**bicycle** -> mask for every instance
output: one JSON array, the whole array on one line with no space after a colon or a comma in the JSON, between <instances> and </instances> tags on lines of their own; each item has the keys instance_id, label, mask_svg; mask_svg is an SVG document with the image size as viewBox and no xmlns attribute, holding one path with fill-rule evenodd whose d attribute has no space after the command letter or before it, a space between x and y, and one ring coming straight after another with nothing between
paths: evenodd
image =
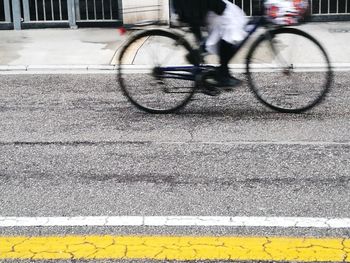
<instances>
[{"instance_id":1,"label":"bicycle","mask_svg":"<svg viewBox=\"0 0 350 263\"><path fill-rule=\"evenodd\" d=\"M250 47L246 58L245 67L248 85L259 101L276 111L288 113L299 113L304 112L312 108L323 100L330 88L332 81L332 70L329 58L325 50L317 40L307 33L296 28L271 24L262 16L252 19L247 26L247 37L238 46L239 51L259 28L264 30L257 38ZM124 94L135 107L150 113L172 113L185 106L192 98L194 94L205 92L210 86L208 80L215 71L215 66L203 64L203 57L198 47L193 47L184 35L173 29L149 29L136 34L124 45L119 56L118 80ZM266 78L271 78L274 82L267 82ZM301 51L306 50L307 54Z\"/></svg>"}]
</instances>

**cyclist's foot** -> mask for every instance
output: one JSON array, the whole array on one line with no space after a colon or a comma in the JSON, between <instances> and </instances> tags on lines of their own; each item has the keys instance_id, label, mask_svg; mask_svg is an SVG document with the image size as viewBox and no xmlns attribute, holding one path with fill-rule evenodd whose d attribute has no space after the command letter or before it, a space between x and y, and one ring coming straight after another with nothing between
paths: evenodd
<instances>
[{"instance_id":1,"label":"cyclist's foot","mask_svg":"<svg viewBox=\"0 0 350 263\"><path fill-rule=\"evenodd\" d=\"M232 76L226 76L218 79L217 82L216 86L220 88L232 88L237 86L241 84L242 82L242 81Z\"/></svg>"},{"instance_id":2,"label":"cyclist's foot","mask_svg":"<svg viewBox=\"0 0 350 263\"><path fill-rule=\"evenodd\" d=\"M215 77L215 78L207 80L209 84L216 87L221 88L225 90L229 90L241 84L242 82L242 81L232 76L228 75L222 76L223 75L219 75Z\"/></svg>"}]
</instances>

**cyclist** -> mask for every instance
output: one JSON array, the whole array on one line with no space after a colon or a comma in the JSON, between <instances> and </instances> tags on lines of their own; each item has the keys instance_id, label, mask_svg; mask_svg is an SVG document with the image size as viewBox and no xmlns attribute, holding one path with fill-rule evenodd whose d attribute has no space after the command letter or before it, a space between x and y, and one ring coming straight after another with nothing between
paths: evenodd
<instances>
[{"instance_id":1,"label":"cyclist","mask_svg":"<svg viewBox=\"0 0 350 263\"><path fill-rule=\"evenodd\" d=\"M229 62L237 50L235 44L243 40L246 35L244 28L247 22L243 11L238 7L232 3L226 0L173 0L174 11L178 14L180 21L184 22L190 25L191 29L199 41L202 41L201 26L206 25L208 29L208 36L204 46L208 52L218 54L220 59L220 66L217 71L215 79L215 85L218 87L231 87L239 85L242 82L230 75L228 67Z\"/></svg>"}]
</instances>

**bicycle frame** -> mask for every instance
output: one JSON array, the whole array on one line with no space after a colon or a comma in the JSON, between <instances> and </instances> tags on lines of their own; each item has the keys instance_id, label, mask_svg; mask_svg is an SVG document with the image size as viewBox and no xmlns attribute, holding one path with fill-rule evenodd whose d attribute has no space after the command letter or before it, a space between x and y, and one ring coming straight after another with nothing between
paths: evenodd
<instances>
[{"instance_id":1,"label":"bicycle frame","mask_svg":"<svg viewBox=\"0 0 350 263\"><path fill-rule=\"evenodd\" d=\"M179 79L184 80L195 81L197 75L201 73L204 70L212 69L216 67L209 65L202 65L194 66L190 65L192 66L176 66L162 67L159 69L163 72L162 78L166 78ZM255 17L245 26L249 26L252 28L247 29L247 36L238 44L236 54L244 45L257 30L259 28L265 25L266 25L265 18L261 16L262 17ZM181 72L187 72L185 73L179 73Z\"/></svg>"}]
</instances>

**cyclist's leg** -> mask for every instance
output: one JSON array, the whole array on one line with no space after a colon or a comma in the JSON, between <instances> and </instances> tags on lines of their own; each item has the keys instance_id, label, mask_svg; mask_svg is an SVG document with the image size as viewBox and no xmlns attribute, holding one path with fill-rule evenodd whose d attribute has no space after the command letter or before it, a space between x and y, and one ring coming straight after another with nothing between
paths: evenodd
<instances>
[{"instance_id":1,"label":"cyclist's leg","mask_svg":"<svg viewBox=\"0 0 350 263\"><path fill-rule=\"evenodd\" d=\"M229 61L232 59L235 54L237 50L237 47L234 45L228 42L223 39L221 39L218 45L220 62L220 67L222 74L227 76L229 75L228 66Z\"/></svg>"},{"instance_id":2,"label":"cyclist's leg","mask_svg":"<svg viewBox=\"0 0 350 263\"><path fill-rule=\"evenodd\" d=\"M238 49L235 44L240 42L245 38L246 34L244 27L246 23L246 19L242 10L235 5L225 0L226 8L221 16L211 13L208 20L210 32L207 43L208 51L218 54L220 59L220 66L218 69L217 80L218 84L216 85L225 87L238 85L240 82L229 74L228 64Z\"/></svg>"},{"instance_id":3,"label":"cyclist's leg","mask_svg":"<svg viewBox=\"0 0 350 263\"><path fill-rule=\"evenodd\" d=\"M196 41L198 41L198 43L201 43L203 39L203 35L202 34L200 25L192 24L190 24L190 29L192 33L193 33L196 38Z\"/></svg>"},{"instance_id":4,"label":"cyclist's leg","mask_svg":"<svg viewBox=\"0 0 350 263\"><path fill-rule=\"evenodd\" d=\"M201 25L197 24L189 24L191 32L194 34L196 40L199 47L199 49L196 49L192 50L192 52L186 55L186 60L192 64L198 64L202 62L202 56L203 50L201 50L201 44L203 40L203 35L201 29Z\"/></svg>"}]
</instances>

